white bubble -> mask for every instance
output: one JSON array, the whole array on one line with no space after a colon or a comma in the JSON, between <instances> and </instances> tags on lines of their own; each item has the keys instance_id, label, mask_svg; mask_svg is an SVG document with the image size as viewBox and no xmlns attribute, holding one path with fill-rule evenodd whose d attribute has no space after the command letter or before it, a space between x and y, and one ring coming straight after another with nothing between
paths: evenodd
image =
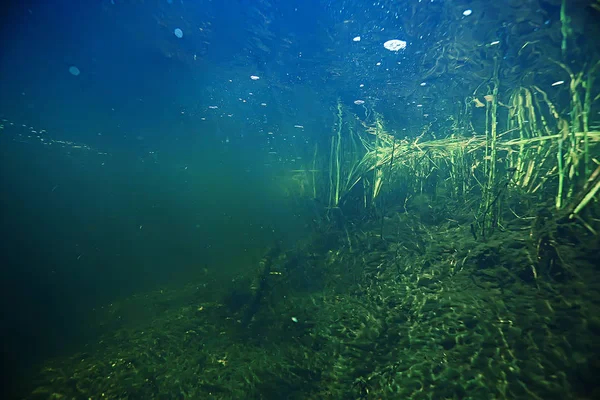
<instances>
[{"instance_id":1,"label":"white bubble","mask_svg":"<svg viewBox=\"0 0 600 400\"><path fill-rule=\"evenodd\" d=\"M353 41L356 42L360 42L361 38L360 36L357 36L353 38Z\"/></svg>"},{"instance_id":2,"label":"white bubble","mask_svg":"<svg viewBox=\"0 0 600 400\"><path fill-rule=\"evenodd\" d=\"M183 32L180 28L176 28L175 30L174 28L174 35L178 38L182 38L183 36Z\"/></svg>"},{"instance_id":3,"label":"white bubble","mask_svg":"<svg viewBox=\"0 0 600 400\"><path fill-rule=\"evenodd\" d=\"M75 66L70 66L69 69L69 74L70 72L73 76L77 76L80 75L80 70Z\"/></svg>"},{"instance_id":4,"label":"white bubble","mask_svg":"<svg viewBox=\"0 0 600 400\"><path fill-rule=\"evenodd\" d=\"M389 50L392 51L398 51L402 49L405 49L407 45L407 42L402 40L394 39L393 40L389 40L384 43L384 47Z\"/></svg>"},{"instance_id":5,"label":"white bubble","mask_svg":"<svg viewBox=\"0 0 600 400\"><path fill-rule=\"evenodd\" d=\"M463 15L466 16L468 16L472 14L472 10L470 9L466 9L468 10L463 11Z\"/></svg>"}]
</instances>

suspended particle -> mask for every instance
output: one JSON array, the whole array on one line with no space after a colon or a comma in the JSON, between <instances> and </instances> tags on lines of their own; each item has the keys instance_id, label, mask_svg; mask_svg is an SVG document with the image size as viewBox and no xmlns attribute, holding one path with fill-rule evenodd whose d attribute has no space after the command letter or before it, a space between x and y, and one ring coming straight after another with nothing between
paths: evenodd
<instances>
[{"instance_id":1,"label":"suspended particle","mask_svg":"<svg viewBox=\"0 0 600 400\"><path fill-rule=\"evenodd\" d=\"M397 39L393 39L385 42L384 45L385 48L391 51L398 51L406 48L407 44L407 42L402 40Z\"/></svg>"},{"instance_id":2,"label":"suspended particle","mask_svg":"<svg viewBox=\"0 0 600 400\"><path fill-rule=\"evenodd\" d=\"M80 75L80 71L78 67L74 66L70 66L69 69L68 68L70 74L74 76L78 76Z\"/></svg>"}]
</instances>

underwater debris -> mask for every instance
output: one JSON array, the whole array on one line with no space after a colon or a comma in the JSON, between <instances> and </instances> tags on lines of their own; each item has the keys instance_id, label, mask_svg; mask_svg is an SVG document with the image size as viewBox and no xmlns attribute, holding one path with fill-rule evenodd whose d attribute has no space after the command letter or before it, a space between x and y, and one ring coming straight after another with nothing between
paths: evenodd
<instances>
[{"instance_id":1,"label":"underwater debris","mask_svg":"<svg viewBox=\"0 0 600 400\"><path fill-rule=\"evenodd\" d=\"M80 71L78 67L74 66L70 66L68 70L70 74L74 76L78 76L80 75Z\"/></svg>"},{"instance_id":2,"label":"underwater debris","mask_svg":"<svg viewBox=\"0 0 600 400\"><path fill-rule=\"evenodd\" d=\"M477 108L485 107L485 104L482 102L477 98L473 98L473 102Z\"/></svg>"},{"instance_id":3,"label":"underwater debris","mask_svg":"<svg viewBox=\"0 0 600 400\"><path fill-rule=\"evenodd\" d=\"M385 42L384 45L385 48L391 51L398 51L406 48L407 44L407 42L402 40L397 39L393 39Z\"/></svg>"}]
</instances>

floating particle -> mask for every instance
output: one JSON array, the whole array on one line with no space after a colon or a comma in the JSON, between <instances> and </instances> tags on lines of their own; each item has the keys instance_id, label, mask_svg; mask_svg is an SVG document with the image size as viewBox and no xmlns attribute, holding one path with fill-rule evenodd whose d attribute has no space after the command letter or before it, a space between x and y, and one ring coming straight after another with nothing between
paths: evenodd
<instances>
[{"instance_id":1,"label":"floating particle","mask_svg":"<svg viewBox=\"0 0 600 400\"><path fill-rule=\"evenodd\" d=\"M501 42L499 41L494 41L489 44L491 46L497 45Z\"/></svg>"},{"instance_id":2,"label":"floating particle","mask_svg":"<svg viewBox=\"0 0 600 400\"><path fill-rule=\"evenodd\" d=\"M366 102L363 100L357 99L359 100L355 100L354 103L354 104L358 105L362 105Z\"/></svg>"},{"instance_id":3,"label":"floating particle","mask_svg":"<svg viewBox=\"0 0 600 400\"><path fill-rule=\"evenodd\" d=\"M267 104L265 103L261 103L261 106L267 106Z\"/></svg>"},{"instance_id":4,"label":"floating particle","mask_svg":"<svg viewBox=\"0 0 600 400\"><path fill-rule=\"evenodd\" d=\"M550 86L556 86L564 84L564 81L560 80L562 81L557 81L551 84L553 85Z\"/></svg>"},{"instance_id":5,"label":"floating particle","mask_svg":"<svg viewBox=\"0 0 600 400\"><path fill-rule=\"evenodd\" d=\"M363 84L360 84L359 87L362 88L366 85Z\"/></svg>"},{"instance_id":6,"label":"floating particle","mask_svg":"<svg viewBox=\"0 0 600 400\"><path fill-rule=\"evenodd\" d=\"M464 10L462 14L465 16L470 16L472 14L472 10L471 9L468 9Z\"/></svg>"},{"instance_id":7,"label":"floating particle","mask_svg":"<svg viewBox=\"0 0 600 400\"><path fill-rule=\"evenodd\" d=\"M361 41L361 37L359 36L357 36L353 38L354 43L355 42L359 42Z\"/></svg>"},{"instance_id":8,"label":"floating particle","mask_svg":"<svg viewBox=\"0 0 600 400\"><path fill-rule=\"evenodd\" d=\"M422 82L421 84L420 82L420 86L426 86L426 82Z\"/></svg>"},{"instance_id":9,"label":"floating particle","mask_svg":"<svg viewBox=\"0 0 600 400\"><path fill-rule=\"evenodd\" d=\"M78 76L80 75L80 71L78 67L74 66L70 66L69 69L68 68L70 74L74 76Z\"/></svg>"},{"instance_id":10,"label":"floating particle","mask_svg":"<svg viewBox=\"0 0 600 400\"><path fill-rule=\"evenodd\" d=\"M377 62L376 65L376 66L380 66L381 64L381 62Z\"/></svg>"},{"instance_id":11,"label":"floating particle","mask_svg":"<svg viewBox=\"0 0 600 400\"><path fill-rule=\"evenodd\" d=\"M252 80L259 80L260 78L260 77L255 75L251 75L250 78Z\"/></svg>"},{"instance_id":12,"label":"floating particle","mask_svg":"<svg viewBox=\"0 0 600 400\"><path fill-rule=\"evenodd\" d=\"M217 106L211 106L213 105L207 107L210 109L216 109L219 107Z\"/></svg>"},{"instance_id":13,"label":"floating particle","mask_svg":"<svg viewBox=\"0 0 600 400\"><path fill-rule=\"evenodd\" d=\"M180 28L176 28L175 30L174 28L174 35L178 38L182 38L183 36L183 32Z\"/></svg>"},{"instance_id":14,"label":"floating particle","mask_svg":"<svg viewBox=\"0 0 600 400\"><path fill-rule=\"evenodd\" d=\"M402 49L405 49L407 45L407 42L402 40L396 39L392 39L394 40L389 40L384 43L384 47L389 50L392 51L398 51Z\"/></svg>"},{"instance_id":15,"label":"floating particle","mask_svg":"<svg viewBox=\"0 0 600 400\"><path fill-rule=\"evenodd\" d=\"M304 129L304 126L302 125L294 125L294 128L303 129Z\"/></svg>"}]
</instances>

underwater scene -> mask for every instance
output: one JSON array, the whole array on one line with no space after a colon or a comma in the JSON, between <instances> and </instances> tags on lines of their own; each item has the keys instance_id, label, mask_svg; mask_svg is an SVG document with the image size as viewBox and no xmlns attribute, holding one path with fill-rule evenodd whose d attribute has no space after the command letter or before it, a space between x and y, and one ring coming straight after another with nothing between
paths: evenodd
<instances>
[{"instance_id":1,"label":"underwater scene","mask_svg":"<svg viewBox=\"0 0 600 400\"><path fill-rule=\"evenodd\" d=\"M3 6L0 57L0 174L2 399L98 400L207 399L223 400L424 399L600 399L600 40L600 0L24 0Z\"/></svg>"}]
</instances>

